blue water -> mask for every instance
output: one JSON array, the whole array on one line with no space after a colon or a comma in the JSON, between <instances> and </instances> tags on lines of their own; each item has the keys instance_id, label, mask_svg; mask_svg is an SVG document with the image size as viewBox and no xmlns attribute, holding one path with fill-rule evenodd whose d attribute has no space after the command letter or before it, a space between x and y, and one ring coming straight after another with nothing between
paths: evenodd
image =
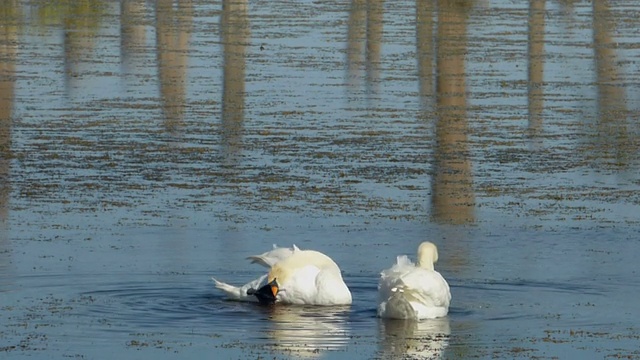
<instances>
[{"instance_id":1,"label":"blue water","mask_svg":"<svg viewBox=\"0 0 640 360\"><path fill-rule=\"evenodd\" d=\"M488 231L485 226L466 227L464 232L391 223L374 225L354 222L340 226L326 220L315 220L312 226L281 225L281 229L266 231L248 225L236 230L158 227L153 231L132 231L116 236L108 249L101 246L106 240L16 241L23 253L12 253L8 274L3 282L4 346L26 342L26 348L9 351L12 356L70 355L79 354L93 358L107 358L106 347L128 356L209 356L213 354L243 358L256 353L279 357L320 356L327 358L385 357L402 349L424 356L431 350L455 358L462 354L484 357L498 351L508 358L511 348L527 348L527 353L590 357L603 349L633 346L637 309L631 300L639 285L630 267L637 245L628 233L613 231L516 231L508 226ZM299 247L319 249L332 256L341 266L355 302L348 308L281 307L270 309L251 304L228 301L211 287L210 275L240 285L262 274L263 269L244 260L245 256L268 248L276 240L281 244L296 243ZM429 237L442 248L439 269L451 283L453 298L450 316L434 324L385 322L375 317L377 273L392 262L395 254L412 251L418 240ZM435 343L424 349L424 338Z\"/></svg>"}]
</instances>

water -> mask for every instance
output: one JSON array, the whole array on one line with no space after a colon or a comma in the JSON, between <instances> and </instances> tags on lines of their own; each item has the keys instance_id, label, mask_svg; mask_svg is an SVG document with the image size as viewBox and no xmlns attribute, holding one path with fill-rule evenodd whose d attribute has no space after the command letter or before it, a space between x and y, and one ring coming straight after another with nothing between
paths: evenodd
<instances>
[{"instance_id":1,"label":"water","mask_svg":"<svg viewBox=\"0 0 640 360\"><path fill-rule=\"evenodd\" d=\"M0 6L0 236L0 355L10 358L364 358L638 358L638 276L635 255L640 251L638 90L637 5L621 1L446 2L307 1L285 2L132 1L108 2L91 0L79 3L12 1ZM212 287L211 276L240 285L265 271L244 258L265 251L275 244L325 251L340 265L355 300L351 307L263 307L227 301ZM375 317L377 275L400 254L413 254L419 242L428 239L440 246L438 268L451 284L453 299L449 317L425 322L382 321Z\"/></svg>"}]
</instances>

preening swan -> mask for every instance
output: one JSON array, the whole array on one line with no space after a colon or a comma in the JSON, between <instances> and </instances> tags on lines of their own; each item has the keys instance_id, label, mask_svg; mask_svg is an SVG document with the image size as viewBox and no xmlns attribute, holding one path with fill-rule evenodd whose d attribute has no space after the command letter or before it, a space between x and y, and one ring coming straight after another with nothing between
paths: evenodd
<instances>
[{"instance_id":1,"label":"preening swan","mask_svg":"<svg viewBox=\"0 0 640 360\"><path fill-rule=\"evenodd\" d=\"M443 317L447 315L451 297L449 285L439 272L434 270L434 264L438 259L437 247L432 242L424 242L418 247L417 258L417 265L413 264L406 255L398 256L396 263L390 269L382 270L378 288L379 294L378 316L385 318L404 319L423 319Z\"/></svg>"},{"instance_id":2,"label":"preening swan","mask_svg":"<svg viewBox=\"0 0 640 360\"><path fill-rule=\"evenodd\" d=\"M214 279L215 287L223 291L231 299L253 301L257 300L263 303L306 304L311 305L342 305L351 304L352 300L351 293L343 280L339 267L331 258L320 252L311 250L301 250L296 247L290 254L272 265L269 272L259 278L240 287L233 286ZM260 263L264 265L263 261L255 261ZM248 257L252 260L256 257Z\"/></svg>"}]
</instances>

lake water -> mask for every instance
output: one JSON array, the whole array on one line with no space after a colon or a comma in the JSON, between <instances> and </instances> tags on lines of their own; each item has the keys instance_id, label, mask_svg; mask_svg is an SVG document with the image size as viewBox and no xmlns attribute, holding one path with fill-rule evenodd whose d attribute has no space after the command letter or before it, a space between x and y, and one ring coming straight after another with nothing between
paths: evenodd
<instances>
[{"instance_id":1,"label":"lake water","mask_svg":"<svg viewBox=\"0 0 640 360\"><path fill-rule=\"evenodd\" d=\"M321 358L325 359L466 358L640 358L640 283L637 256L640 252L640 88L639 5L629 1L309 1L98 1L6 1L0 8L0 358L162 359L189 358ZM244 258L267 251L274 244L324 251L340 265L355 300L351 307L264 307L227 301L212 287L211 275L239 286L265 272ZM401 254L412 254L424 239L437 243L441 255L437 268L451 284L453 301L447 318L421 322L383 321L375 317L377 276Z\"/></svg>"}]
</instances>

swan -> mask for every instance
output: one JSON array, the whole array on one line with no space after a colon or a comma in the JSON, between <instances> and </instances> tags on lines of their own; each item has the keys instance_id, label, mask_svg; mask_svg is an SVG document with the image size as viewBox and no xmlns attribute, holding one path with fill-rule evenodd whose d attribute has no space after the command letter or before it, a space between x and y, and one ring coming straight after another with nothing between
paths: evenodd
<instances>
[{"instance_id":1,"label":"swan","mask_svg":"<svg viewBox=\"0 0 640 360\"><path fill-rule=\"evenodd\" d=\"M427 241L420 244L417 254L417 266L412 263L406 255L398 256L395 264L390 268L382 271L379 283L379 303L377 311L379 317L399 319L425 319L442 317L447 315L451 297L449 285L439 272L434 270L434 264L438 259L437 246Z\"/></svg>"},{"instance_id":2,"label":"swan","mask_svg":"<svg viewBox=\"0 0 640 360\"><path fill-rule=\"evenodd\" d=\"M267 304L276 303L310 305L347 305L352 303L352 295L344 282L338 265L328 256L320 252L312 250L301 250L296 247L289 256L272 264L268 273L240 287L230 285L212 278L216 287L224 292L229 299L245 301L257 301Z\"/></svg>"}]
</instances>

